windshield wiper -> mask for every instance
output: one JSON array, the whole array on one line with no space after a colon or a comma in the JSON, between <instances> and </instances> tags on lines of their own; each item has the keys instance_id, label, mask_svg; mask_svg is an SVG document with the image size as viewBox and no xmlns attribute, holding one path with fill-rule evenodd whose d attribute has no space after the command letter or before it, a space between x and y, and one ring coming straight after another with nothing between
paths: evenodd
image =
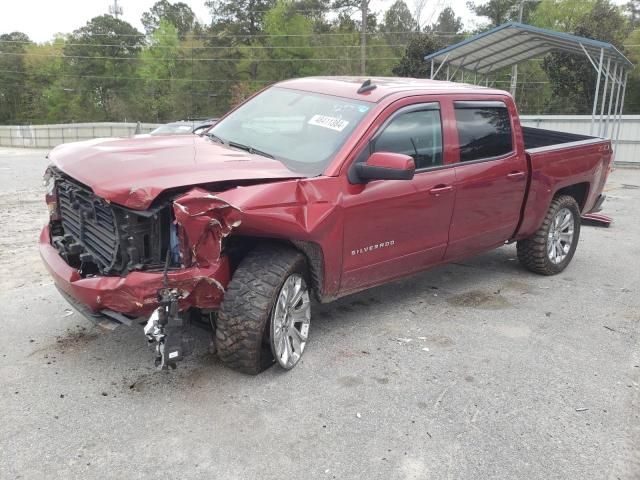
<instances>
[{"instance_id":1,"label":"windshield wiper","mask_svg":"<svg viewBox=\"0 0 640 480\"><path fill-rule=\"evenodd\" d=\"M275 159L276 158L272 155L266 152L253 148L253 147L234 142L230 141L229 140L228 145L232 147L247 151L251 154L255 154L263 156L271 159Z\"/></svg>"}]
</instances>

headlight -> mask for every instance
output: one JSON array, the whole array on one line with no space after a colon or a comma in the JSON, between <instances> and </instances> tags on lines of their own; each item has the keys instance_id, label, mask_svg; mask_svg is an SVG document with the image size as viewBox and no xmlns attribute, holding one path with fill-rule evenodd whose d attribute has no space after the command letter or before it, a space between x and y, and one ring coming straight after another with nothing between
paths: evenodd
<instances>
[{"instance_id":1,"label":"headlight","mask_svg":"<svg viewBox=\"0 0 640 480\"><path fill-rule=\"evenodd\" d=\"M43 186L45 187L46 195L52 195L54 191L55 185L55 180L51 167L49 166L46 170L43 177Z\"/></svg>"},{"instance_id":2,"label":"headlight","mask_svg":"<svg viewBox=\"0 0 640 480\"><path fill-rule=\"evenodd\" d=\"M46 170L43 179L43 185L45 188L45 199L47 204L49 215L51 220L59 220L58 211L58 202L56 186L56 178L52 170L51 165Z\"/></svg>"}]
</instances>

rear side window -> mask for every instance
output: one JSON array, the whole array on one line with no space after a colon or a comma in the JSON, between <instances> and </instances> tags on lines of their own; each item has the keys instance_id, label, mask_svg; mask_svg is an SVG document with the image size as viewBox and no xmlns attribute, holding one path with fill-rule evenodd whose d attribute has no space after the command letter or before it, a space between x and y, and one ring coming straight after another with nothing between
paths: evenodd
<instances>
[{"instance_id":1,"label":"rear side window","mask_svg":"<svg viewBox=\"0 0 640 480\"><path fill-rule=\"evenodd\" d=\"M509 153L513 150L512 139L512 133L509 113L504 102L470 102L454 102L455 112L460 148L460 161L465 162L496 157Z\"/></svg>"},{"instance_id":2,"label":"rear side window","mask_svg":"<svg viewBox=\"0 0 640 480\"><path fill-rule=\"evenodd\" d=\"M397 115L384 129L380 135L375 139L374 151L381 151L405 154L413 157L417 170L442 165L442 134L440 112L438 108L432 107L424 110L411 111Z\"/></svg>"}]
</instances>

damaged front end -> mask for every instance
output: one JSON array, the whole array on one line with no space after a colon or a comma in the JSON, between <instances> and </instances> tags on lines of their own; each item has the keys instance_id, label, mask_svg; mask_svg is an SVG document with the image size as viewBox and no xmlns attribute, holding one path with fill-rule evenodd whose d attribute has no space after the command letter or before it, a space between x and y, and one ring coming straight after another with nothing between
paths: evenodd
<instances>
[{"instance_id":1,"label":"damaged front end","mask_svg":"<svg viewBox=\"0 0 640 480\"><path fill-rule=\"evenodd\" d=\"M208 191L198 188L159 200L146 211L131 210L108 202L94 194L92 190L51 167L45 177L50 220L48 227L43 230L40 241L41 254L59 289L93 317L101 315L121 323L150 316L145 328L147 338L156 343L157 365L164 369L187 354L190 348L183 331L187 326L180 313L193 309L212 311L218 309L230 278L230 262L224 250L224 240L240 223L240 210L224 202Z\"/></svg>"}]
</instances>

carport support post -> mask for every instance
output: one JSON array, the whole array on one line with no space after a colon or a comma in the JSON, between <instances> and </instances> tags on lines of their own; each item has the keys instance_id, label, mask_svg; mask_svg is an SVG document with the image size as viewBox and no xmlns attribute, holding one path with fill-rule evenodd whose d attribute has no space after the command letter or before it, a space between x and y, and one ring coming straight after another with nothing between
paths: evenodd
<instances>
[{"instance_id":1,"label":"carport support post","mask_svg":"<svg viewBox=\"0 0 640 480\"><path fill-rule=\"evenodd\" d=\"M605 76L605 82L603 91L602 96L600 113L598 131L598 136L602 137L604 129L604 109L606 102L607 93L608 87L608 82L610 74L610 65L611 57L609 57L607 61L606 71Z\"/></svg>"},{"instance_id":2,"label":"carport support post","mask_svg":"<svg viewBox=\"0 0 640 480\"><path fill-rule=\"evenodd\" d=\"M614 103L614 97L617 86L619 82L618 77L618 64L617 61L614 65L614 69L613 73L611 90L608 107L606 122L604 130L604 136L607 137L609 130L609 125L611 117L611 113L612 107Z\"/></svg>"},{"instance_id":3,"label":"carport support post","mask_svg":"<svg viewBox=\"0 0 640 480\"><path fill-rule=\"evenodd\" d=\"M612 123L611 138L613 139L616 133L617 127L619 123L618 117L619 113L619 107L620 97L622 89L624 75L625 73L623 65L621 65L619 76L617 83L617 91L615 103L614 112ZM617 147L617 140L614 140L614 155Z\"/></svg>"},{"instance_id":4,"label":"carport support post","mask_svg":"<svg viewBox=\"0 0 640 480\"><path fill-rule=\"evenodd\" d=\"M597 75L597 81L595 90L593 107L592 112L592 117L590 129L590 135L593 135L593 131L594 129L597 106L599 91L601 74L603 61L604 51L601 47L600 54L600 58L598 66Z\"/></svg>"},{"instance_id":5,"label":"carport support post","mask_svg":"<svg viewBox=\"0 0 640 480\"><path fill-rule=\"evenodd\" d=\"M623 85L621 102L619 111L618 116L618 120L615 138L615 143L618 143L621 127L622 120L622 116L624 105L628 76L629 72L626 70ZM614 159L615 157L615 150L614 152Z\"/></svg>"}]
</instances>

